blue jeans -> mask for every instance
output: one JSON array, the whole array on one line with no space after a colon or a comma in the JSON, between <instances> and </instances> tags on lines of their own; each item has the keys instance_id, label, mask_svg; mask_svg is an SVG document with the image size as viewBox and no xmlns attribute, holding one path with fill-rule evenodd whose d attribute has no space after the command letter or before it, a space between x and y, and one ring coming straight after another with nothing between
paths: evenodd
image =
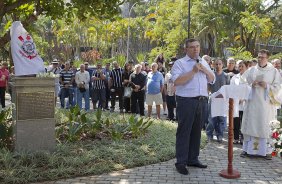
<instances>
[{"instance_id":1,"label":"blue jeans","mask_svg":"<svg viewBox=\"0 0 282 184\"><path fill-rule=\"evenodd\" d=\"M226 117L220 116L215 117L211 118L211 120L208 125L206 129L206 133L208 137L209 138L213 138L213 131L215 130L217 138L219 139L223 137L223 133L225 128L226 122Z\"/></svg>"},{"instance_id":2,"label":"blue jeans","mask_svg":"<svg viewBox=\"0 0 282 184\"><path fill-rule=\"evenodd\" d=\"M208 102L204 103L203 112L203 117L202 122L203 126L203 130L205 130L207 126L209 121L210 109L210 103L207 101Z\"/></svg>"},{"instance_id":3,"label":"blue jeans","mask_svg":"<svg viewBox=\"0 0 282 184\"><path fill-rule=\"evenodd\" d=\"M60 96L61 108L64 108L65 106L65 98L67 97L69 98L69 102L70 106L73 106L73 88L69 87L70 88L64 88L64 87L60 89Z\"/></svg>"},{"instance_id":4,"label":"blue jeans","mask_svg":"<svg viewBox=\"0 0 282 184\"><path fill-rule=\"evenodd\" d=\"M72 89L73 97L72 106L75 106L77 103L77 89L78 91L77 87L73 87ZM69 108L70 104L68 99L66 106L68 107L66 108Z\"/></svg>"},{"instance_id":5,"label":"blue jeans","mask_svg":"<svg viewBox=\"0 0 282 184\"><path fill-rule=\"evenodd\" d=\"M178 119L178 126L176 136L176 165L195 164L199 162L198 158L200 150L201 131L202 127L202 120L204 104L207 103L207 99L200 99L185 97L176 96L177 107L176 108Z\"/></svg>"},{"instance_id":6,"label":"blue jeans","mask_svg":"<svg viewBox=\"0 0 282 184\"><path fill-rule=\"evenodd\" d=\"M77 87L73 87L73 94L74 92L73 101L73 105L74 107L77 103L77 94L78 88Z\"/></svg>"},{"instance_id":7,"label":"blue jeans","mask_svg":"<svg viewBox=\"0 0 282 184\"><path fill-rule=\"evenodd\" d=\"M85 104L85 109L87 112L90 108L90 104L89 93L89 89L85 89L87 90L84 92L80 92L79 88L77 91L77 103L80 109L82 109L82 98L84 98Z\"/></svg>"}]
</instances>

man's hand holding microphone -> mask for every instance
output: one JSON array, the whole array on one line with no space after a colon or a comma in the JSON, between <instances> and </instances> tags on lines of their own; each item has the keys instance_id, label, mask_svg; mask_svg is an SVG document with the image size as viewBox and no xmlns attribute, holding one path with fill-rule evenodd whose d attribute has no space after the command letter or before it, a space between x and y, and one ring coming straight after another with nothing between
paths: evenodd
<instances>
[{"instance_id":1,"label":"man's hand holding microphone","mask_svg":"<svg viewBox=\"0 0 282 184\"><path fill-rule=\"evenodd\" d=\"M206 73L208 71L207 68L200 63L199 59L196 59L196 63L193 68L193 71L195 74L199 72L199 71L203 71L201 72Z\"/></svg>"}]
</instances>

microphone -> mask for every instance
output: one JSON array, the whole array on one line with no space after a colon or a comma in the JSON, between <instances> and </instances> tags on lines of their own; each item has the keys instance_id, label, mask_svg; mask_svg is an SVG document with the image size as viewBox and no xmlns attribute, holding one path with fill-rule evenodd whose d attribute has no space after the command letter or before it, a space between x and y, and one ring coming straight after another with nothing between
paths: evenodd
<instances>
[{"instance_id":1,"label":"microphone","mask_svg":"<svg viewBox=\"0 0 282 184\"><path fill-rule=\"evenodd\" d=\"M196 63L199 63L199 59L196 59Z\"/></svg>"}]
</instances>

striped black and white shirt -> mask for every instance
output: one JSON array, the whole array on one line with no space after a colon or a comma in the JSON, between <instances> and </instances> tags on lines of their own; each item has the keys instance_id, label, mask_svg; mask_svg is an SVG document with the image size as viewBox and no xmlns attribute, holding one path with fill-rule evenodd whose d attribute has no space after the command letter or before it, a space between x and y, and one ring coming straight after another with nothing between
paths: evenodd
<instances>
[{"instance_id":1,"label":"striped black and white shirt","mask_svg":"<svg viewBox=\"0 0 282 184\"><path fill-rule=\"evenodd\" d=\"M95 89L105 89L105 80L100 79L98 80L93 80L92 88ZM97 71L97 70L93 72L92 77L95 77L100 78L100 75ZM102 71L104 75L105 75L104 71Z\"/></svg>"},{"instance_id":2,"label":"striped black and white shirt","mask_svg":"<svg viewBox=\"0 0 282 184\"><path fill-rule=\"evenodd\" d=\"M60 73L60 77L62 80L61 87L64 87L65 84L69 84L69 86L72 86L72 83L70 83L74 77L75 76L73 71L71 70L62 70Z\"/></svg>"},{"instance_id":3,"label":"striped black and white shirt","mask_svg":"<svg viewBox=\"0 0 282 184\"><path fill-rule=\"evenodd\" d=\"M117 68L119 69L113 69L111 72L110 76L112 80L113 87L118 88L123 87L122 83L123 81L123 72L122 68Z\"/></svg>"}]
</instances>

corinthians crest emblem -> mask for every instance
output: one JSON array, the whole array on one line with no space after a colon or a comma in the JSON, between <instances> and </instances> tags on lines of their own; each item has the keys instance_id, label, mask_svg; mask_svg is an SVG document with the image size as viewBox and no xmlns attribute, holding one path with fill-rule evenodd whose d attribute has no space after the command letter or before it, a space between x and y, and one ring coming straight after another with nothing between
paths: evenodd
<instances>
[{"instance_id":1,"label":"corinthians crest emblem","mask_svg":"<svg viewBox=\"0 0 282 184\"><path fill-rule=\"evenodd\" d=\"M19 50L20 54L25 57L30 59L30 60L36 57L37 55L35 48L34 42L33 41L30 35L28 33L25 38L21 36L18 37L18 38L22 43L21 50Z\"/></svg>"}]
</instances>

